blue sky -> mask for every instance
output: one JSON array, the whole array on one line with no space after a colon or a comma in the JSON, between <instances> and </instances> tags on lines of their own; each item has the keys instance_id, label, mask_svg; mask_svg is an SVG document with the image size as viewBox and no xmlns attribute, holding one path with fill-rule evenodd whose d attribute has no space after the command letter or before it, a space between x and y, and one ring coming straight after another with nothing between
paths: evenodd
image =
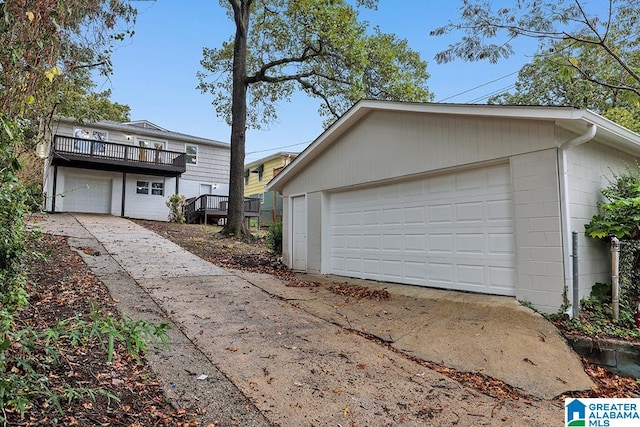
<instances>
[{"instance_id":1,"label":"blue sky","mask_svg":"<svg viewBox=\"0 0 640 427\"><path fill-rule=\"evenodd\" d=\"M114 73L107 81L103 78L97 81L99 90L112 89L112 101L130 105L132 120L148 120L169 130L229 142L230 129L222 119L217 116L211 104L212 96L196 89L198 82L195 73L201 69L202 47L216 47L233 35L234 27L217 0L157 0L133 2L139 10L134 37L120 45L113 56ZM457 18L460 0L379 0L379 10L360 15L374 26L407 39L411 48L419 52L424 60L428 61L429 80L428 85L438 101L465 103L485 101L477 99L514 83L519 69L530 60L536 46L531 41L521 44L516 55L495 65L487 63L469 63L461 61L440 65L433 59L436 53L446 48L455 37L429 37L429 31ZM264 130L247 132L246 161L255 160L278 151L300 151L322 132L321 119L317 113L317 102L300 93L289 102L278 106L279 121ZM472 90L476 87L500 78L497 82ZM469 90L465 95L451 96Z\"/></svg>"}]
</instances>

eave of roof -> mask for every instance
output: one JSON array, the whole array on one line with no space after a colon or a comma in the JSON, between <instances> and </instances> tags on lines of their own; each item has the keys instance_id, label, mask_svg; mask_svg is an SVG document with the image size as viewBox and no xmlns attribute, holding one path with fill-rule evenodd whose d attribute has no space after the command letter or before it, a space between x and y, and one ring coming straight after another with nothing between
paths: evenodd
<instances>
[{"instance_id":1,"label":"eave of roof","mask_svg":"<svg viewBox=\"0 0 640 427\"><path fill-rule=\"evenodd\" d=\"M285 157L292 158L296 157L299 153L291 152L286 152L282 151L277 153L276 153L256 160L245 164L244 167L245 169L250 168L269 161L275 159Z\"/></svg>"},{"instance_id":2,"label":"eave of roof","mask_svg":"<svg viewBox=\"0 0 640 427\"><path fill-rule=\"evenodd\" d=\"M389 111L485 117L523 119L553 121L557 126L580 134L586 131L589 124L597 125L597 137L631 154L640 155L640 135L633 132L591 111L572 107L536 106L519 106L460 104L419 103L367 100L361 100L346 112L317 138L303 151L279 174L270 181L266 187L267 191L280 189L301 170L325 150L342 135L365 116L373 111Z\"/></svg>"}]
</instances>

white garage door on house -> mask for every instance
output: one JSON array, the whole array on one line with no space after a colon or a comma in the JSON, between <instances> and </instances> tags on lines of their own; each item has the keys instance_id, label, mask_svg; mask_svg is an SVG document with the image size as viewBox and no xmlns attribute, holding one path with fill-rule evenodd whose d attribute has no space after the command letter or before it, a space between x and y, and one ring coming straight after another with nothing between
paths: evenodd
<instances>
[{"instance_id":1,"label":"white garage door on house","mask_svg":"<svg viewBox=\"0 0 640 427\"><path fill-rule=\"evenodd\" d=\"M65 176L64 194L64 201L63 210L67 212L101 213L110 214L111 210L112 180L108 178L71 175Z\"/></svg>"},{"instance_id":2,"label":"white garage door on house","mask_svg":"<svg viewBox=\"0 0 640 427\"><path fill-rule=\"evenodd\" d=\"M333 274L377 280L502 295L515 295L515 251L513 213L509 164L502 164L403 182L331 194L329 201L329 272Z\"/></svg>"}]
</instances>

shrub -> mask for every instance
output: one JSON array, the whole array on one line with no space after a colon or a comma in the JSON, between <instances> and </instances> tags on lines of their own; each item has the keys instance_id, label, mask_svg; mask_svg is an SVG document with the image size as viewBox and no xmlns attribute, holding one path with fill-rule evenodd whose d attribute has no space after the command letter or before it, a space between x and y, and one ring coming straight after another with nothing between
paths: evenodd
<instances>
[{"instance_id":1,"label":"shrub","mask_svg":"<svg viewBox=\"0 0 640 427\"><path fill-rule=\"evenodd\" d=\"M640 168L636 167L635 169L628 168L624 174L614 175L614 180L605 188L600 191L606 200L599 204L599 213L593 216L590 222L584 225L586 235L595 238L606 240L611 236L615 236L621 240L621 248L619 264L620 290L620 322L625 322L633 326L632 318L637 306L639 293L640 274Z\"/></svg>"},{"instance_id":2,"label":"shrub","mask_svg":"<svg viewBox=\"0 0 640 427\"><path fill-rule=\"evenodd\" d=\"M283 254L282 253L282 222L277 222L272 224L269 228L267 232L265 244L269 250L279 255Z\"/></svg>"},{"instance_id":3,"label":"shrub","mask_svg":"<svg viewBox=\"0 0 640 427\"><path fill-rule=\"evenodd\" d=\"M170 211L168 218L169 222L174 222L182 224L186 222L186 220L183 211L183 207L185 206L186 202L185 196L176 193L170 196L166 203L167 207L169 207Z\"/></svg>"}]
</instances>

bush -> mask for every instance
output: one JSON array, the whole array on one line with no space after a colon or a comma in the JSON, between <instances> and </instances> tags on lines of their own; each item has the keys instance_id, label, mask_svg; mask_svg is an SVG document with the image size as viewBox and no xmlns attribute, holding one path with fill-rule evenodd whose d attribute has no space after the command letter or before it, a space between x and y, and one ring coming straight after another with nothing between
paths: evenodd
<instances>
[{"instance_id":1,"label":"bush","mask_svg":"<svg viewBox=\"0 0 640 427\"><path fill-rule=\"evenodd\" d=\"M169 207L170 211L168 218L169 222L174 222L182 224L186 222L186 220L183 211L183 207L185 206L186 202L185 196L177 194L172 194L169 198L166 203L167 207Z\"/></svg>"},{"instance_id":2,"label":"bush","mask_svg":"<svg viewBox=\"0 0 640 427\"><path fill-rule=\"evenodd\" d=\"M640 168L636 167L635 169L628 168L624 174L614 176L614 180L605 188L601 191L606 201L598 205L599 213L593 217L589 223L585 224L585 232L587 236L604 240L609 240L609 236L616 236L621 242L621 248L619 264L620 290L619 300L620 318L619 323L628 324L627 327L634 327L634 316L639 295L640 278Z\"/></svg>"},{"instance_id":3,"label":"bush","mask_svg":"<svg viewBox=\"0 0 640 427\"><path fill-rule=\"evenodd\" d=\"M279 255L283 254L282 253L282 222L272 223L267 232L265 244L269 250Z\"/></svg>"}]
</instances>

